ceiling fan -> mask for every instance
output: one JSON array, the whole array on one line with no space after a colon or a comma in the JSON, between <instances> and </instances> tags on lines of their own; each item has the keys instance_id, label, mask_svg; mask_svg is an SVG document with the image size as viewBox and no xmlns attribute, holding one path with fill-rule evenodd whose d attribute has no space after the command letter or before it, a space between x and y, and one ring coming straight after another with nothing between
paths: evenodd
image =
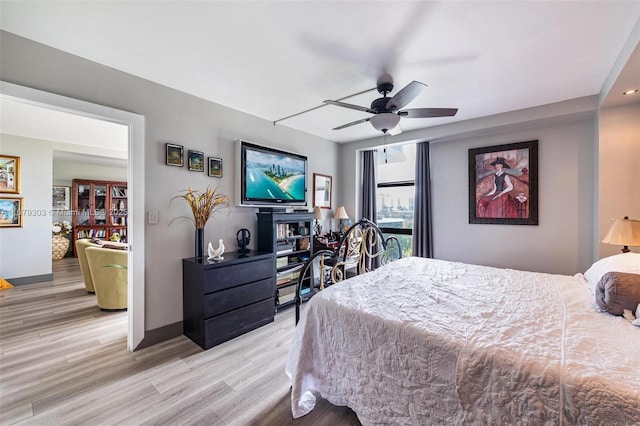
<instances>
[{"instance_id":1,"label":"ceiling fan","mask_svg":"<svg viewBox=\"0 0 640 426\"><path fill-rule=\"evenodd\" d=\"M336 127L331 130L338 130L366 122L370 122L375 129L386 133L396 127L402 117L409 118L427 118L455 116L458 110L457 108L418 108L401 110L417 97L427 86L423 83L416 81L409 83L392 97L387 96L393 89L393 80L389 74L385 74L378 79L376 89L383 97L374 100L369 108L339 101L329 100L325 100L324 103L374 114L372 117L362 119Z\"/></svg>"}]
</instances>

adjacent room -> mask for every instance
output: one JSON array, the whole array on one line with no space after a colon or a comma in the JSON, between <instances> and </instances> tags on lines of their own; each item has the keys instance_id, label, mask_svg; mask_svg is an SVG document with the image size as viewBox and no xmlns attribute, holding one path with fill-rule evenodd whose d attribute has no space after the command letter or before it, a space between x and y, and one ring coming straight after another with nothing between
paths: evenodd
<instances>
[{"instance_id":1,"label":"adjacent room","mask_svg":"<svg viewBox=\"0 0 640 426\"><path fill-rule=\"evenodd\" d=\"M640 413L640 287L640 2L636 1L342 1L217 1L109 2L0 0L0 424L210 424L214 425L335 424L640 424Z\"/></svg>"}]
</instances>

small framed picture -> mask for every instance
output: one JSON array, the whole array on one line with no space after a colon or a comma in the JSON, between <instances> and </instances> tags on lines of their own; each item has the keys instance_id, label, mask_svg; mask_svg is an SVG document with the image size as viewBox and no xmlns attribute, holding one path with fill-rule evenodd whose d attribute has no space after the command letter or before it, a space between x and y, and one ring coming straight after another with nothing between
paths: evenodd
<instances>
[{"instance_id":1,"label":"small framed picture","mask_svg":"<svg viewBox=\"0 0 640 426\"><path fill-rule=\"evenodd\" d=\"M13 193L18 194L20 191L20 157L15 156L1 155L0 153L0 193Z\"/></svg>"},{"instance_id":2,"label":"small framed picture","mask_svg":"<svg viewBox=\"0 0 640 426\"><path fill-rule=\"evenodd\" d=\"M208 157L208 175L212 177L216 177L221 178L222 176L222 158Z\"/></svg>"},{"instance_id":3,"label":"small framed picture","mask_svg":"<svg viewBox=\"0 0 640 426\"><path fill-rule=\"evenodd\" d=\"M184 163L184 149L182 145L179 145L168 143L166 145L166 165L174 166L183 167Z\"/></svg>"},{"instance_id":4,"label":"small framed picture","mask_svg":"<svg viewBox=\"0 0 640 426\"><path fill-rule=\"evenodd\" d=\"M331 176L315 173L313 175L313 206L315 207L326 208L331 209L332 190L332 178Z\"/></svg>"},{"instance_id":5,"label":"small framed picture","mask_svg":"<svg viewBox=\"0 0 640 426\"><path fill-rule=\"evenodd\" d=\"M22 216L23 218L22 198L0 198L0 228L13 227L22 227L23 225Z\"/></svg>"},{"instance_id":6,"label":"small framed picture","mask_svg":"<svg viewBox=\"0 0 640 426\"><path fill-rule=\"evenodd\" d=\"M193 171L204 172L204 153L199 151L189 150L188 153L188 170Z\"/></svg>"},{"instance_id":7,"label":"small framed picture","mask_svg":"<svg viewBox=\"0 0 640 426\"><path fill-rule=\"evenodd\" d=\"M70 187L64 186L52 186L52 210L70 210Z\"/></svg>"}]
</instances>

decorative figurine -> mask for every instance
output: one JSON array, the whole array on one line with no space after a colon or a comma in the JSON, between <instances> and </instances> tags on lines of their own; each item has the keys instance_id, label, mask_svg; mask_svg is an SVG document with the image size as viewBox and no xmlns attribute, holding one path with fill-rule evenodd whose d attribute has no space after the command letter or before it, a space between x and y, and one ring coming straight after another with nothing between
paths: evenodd
<instances>
[{"instance_id":1,"label":"decorative figurine","mask_svg":"<svg viewBox=\"0 0 640 426\"><path fill-rule=\"evenodd\" d=\"M208 260L212 260L219 261L223 260L222 254L224 253L225 247L222 239L219 239L219 244L218 248L214 249L211 242L209 242L208 247Z\"/></svg>"}]
</instances>

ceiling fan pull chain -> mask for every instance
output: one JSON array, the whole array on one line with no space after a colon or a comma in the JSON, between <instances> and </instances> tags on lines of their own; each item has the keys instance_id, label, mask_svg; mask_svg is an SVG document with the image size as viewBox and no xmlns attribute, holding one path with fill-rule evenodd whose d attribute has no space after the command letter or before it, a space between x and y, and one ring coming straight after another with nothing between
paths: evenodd
<instances>
[{"instance_id":1,"label":"ceiling fan pull chain","mask_svg":"<svg viewBox=\"0 0 640 426\"><path fill-rule=\"evenodd\" d=\"M385 160L384 161L386 165L388 163L387 148L387 141L388 135L385 131L384 136L384 147L383 151L385 156Z\"/></svg>"}]
</instances>

